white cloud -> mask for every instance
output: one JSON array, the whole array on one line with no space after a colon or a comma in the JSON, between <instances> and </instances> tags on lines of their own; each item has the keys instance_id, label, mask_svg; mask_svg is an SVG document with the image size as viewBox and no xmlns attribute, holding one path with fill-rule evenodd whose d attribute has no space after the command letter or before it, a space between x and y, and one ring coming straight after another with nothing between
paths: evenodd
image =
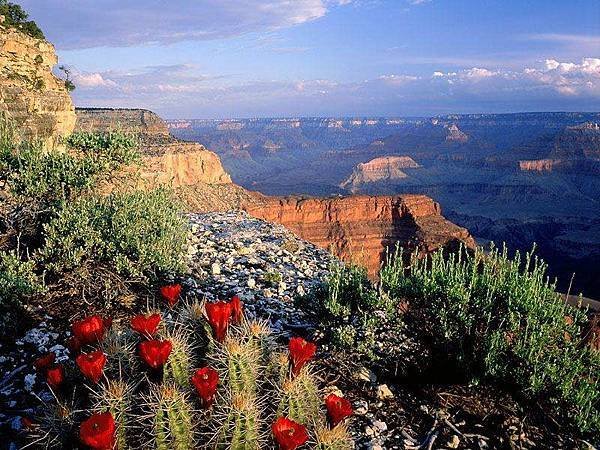
<instances>
[{"instance_id":1,"label":"white cloud","mask_svg":"<svg viewBox=\"0 0 600 450\"><path fill-rule=\"evenodd\" d=\"M386 74L362 81L350 82L322 79L300 79L288 81L262 80L239 82L234 78L207 75L194 65L155 66L124 72L109 71L102 73L80 74L74 70L76 104L84 106L145 107L167 116L256 116L363 114L412 114L422 112L490 111L490 104L504 111L527 110L600 109L600 58L585 58L578 62L563 61L552 59L518 70L478 67L453 72L437 70L428 77L407 74Z\"/></svg>"},{"instance_id":2,"label":"white cloud","mask_svg":"<svg viewBox=\"0 0 600 450\"><path fill-rule=\"evenodd\" d=\"M41 26L49 38L61 49L91 48L105 46L119 47L152 44L166 44L189 40L205 40L226 38L254 32L265 32L298 25L318 19L327 14L329 7L339 7L354 3L350 0L171 0L167 4L161 1L135 0L43 0L20 0L22 5Z\"/></svg>"},{"instance_id":3,"label":"white cloud","mask_svg":"<svg viewBox=\"0 0 600 450\"><path fill-rule=\"evenodd\" d=\"M116 87L117 85L115 82L109 79L105 79L102 74L98 73L73 73L73 82L78 86L85 88L108 87Z\"/></svg>"}]
</instances>

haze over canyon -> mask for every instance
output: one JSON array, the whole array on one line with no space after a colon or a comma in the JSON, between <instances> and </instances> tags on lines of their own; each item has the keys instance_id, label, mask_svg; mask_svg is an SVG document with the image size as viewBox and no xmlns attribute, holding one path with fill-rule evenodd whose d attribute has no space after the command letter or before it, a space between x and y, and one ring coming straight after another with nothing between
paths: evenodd
<instances>
[{"instance_id":1,"label":"haze over canyon","mask_svg":"<svg viewBox=\"0 0 600 450\"><path fill-rule=\"evenodd\" d=\"M429 195L443 206L444 215L457 224L466 227L481 245L493 240L498 246L505 242L511 250L529 251L536 244L536 253L550 263L550 275L558 278L560 289L568 290L574 272L572 291L599 298L600 257L600 113L524 113L520 114L491 114L451 115L428 118L293 118L222 120L167 120L171 132L176 136L202 143L218 154L233 181L249 189L272 195L298 195L321 196L357 194L386 195L414 193Z\"/></svg>"}]
</instances>

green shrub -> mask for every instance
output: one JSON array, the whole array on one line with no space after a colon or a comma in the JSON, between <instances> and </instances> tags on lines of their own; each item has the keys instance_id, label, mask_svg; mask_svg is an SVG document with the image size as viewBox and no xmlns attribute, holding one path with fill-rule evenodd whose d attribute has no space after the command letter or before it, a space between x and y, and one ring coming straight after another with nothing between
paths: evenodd
<instances>
[{"instance_id":1,"label":"green shrub","mask_svg":"<svg viewBox=\"0 0 600 450\"><path fill-rule=\"evenodd\" d=\"M357 351L370 359L377 359L376 349L380 333L391 321L396 320L395 306L388 296L378 290L368 278L366 270L358 266L338 264L330 266L330 274L326 282L311 294L310 298L301 300L309 302L311 306L310 310L321 320L330 334L335 344L344 349Z\"/></svg>"},{"instance_id":2,"label":"green shrub","mask_svg":"<svg viewBox=\"0 0 600 450\"><path fill-rule=\"evenodd\" d=\"M6 0L0 0L0 15L5 16L5 20L4 25L16 28L28 35L38 39L46 39L42 31L34 21L28 21L28 14L22 9L20 5L9 2Z\"/></svg>"},{"instance_id":3,"label":"green shrub","mask_svg":"<svg viewBox=\"0 0 600 450\"><path fill-rule=\"evenodd\" d=\"M96 264L105 265L122 275L134 277L153 277L158 272L177 272L183 269L183 253L187 235L186 224L169 192L163 188L151 192L114 193L105 197L92 196L78 199L69 203L62 204L51 221L44 225L44 236L45 242L38 255L42 263L53 272L60 272L74 269L85 264Z\"/></svg>"},{"instance_id":4,"label":"green shrub","mask_svg":"<svg viewBox=\"0 0 600 450\"><path fill-rule=\"evenodd\" d=\"M20 201L25 202L35 201L40 203L53 204L59 201L71 199L77 195L94 187L102 180L110 178L120 167L133 163L139 159L136 140L131 136L121 133L92 134L88 133L79 133L71 136L65 141L71 151L67 152L56 149L46 150L40 144L24 143L15 145L14 135L9 135L0 144L0 168L7 179L10 192ZM1 127L10 128L5 122Z\"/></svg>"},{"instance_id":5,"label":"green shrub","mask_svg":"<svg viewBox=\"0 0 600 450\"><path fill-rule=\"evenodd\" d=\"M516 386L524 395L555 403L563 417L572 419L582 431L600 432L600 354L592 350L582 342L582 330L586 323L586 315L582 310L569 306L546 277L546 265L529 253L522 259L518 253L511 259L505 247L502 251L495 249L488 255L478 248L473 255L452 255L445 257L440 251L422 260L413 255L409 270L405 269L401 258L397 258L381 271L382 286L395 298L407 297L411 299L411 306L424 312L433 343L442 354L448 355L472 377L494 380L504 385Z\"/></svg>"},{"instance_id":6,"label":"green shrub","mask_svg":"<svg viewBox=\"0 0 600 450\"><path fill-rule=\"evenodd\" d=\"M41 291L43 287L41 280L34 272L34 262L30 260L26 261L22 261L15 252L10 252L0 251L0 311L4 314L8 311L12 311L20 306L22 300L26 297Z\"/></svg>"}]
</instances>

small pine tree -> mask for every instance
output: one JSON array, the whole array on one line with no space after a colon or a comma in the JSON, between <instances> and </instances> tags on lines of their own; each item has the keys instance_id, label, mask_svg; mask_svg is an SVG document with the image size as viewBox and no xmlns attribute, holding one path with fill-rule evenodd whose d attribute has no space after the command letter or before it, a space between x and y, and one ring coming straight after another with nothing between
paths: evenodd
<instances>
[{"instance_id":1,"label":"small pine tree","mask_svg":"<svg viewBox=\"0 0 600 450\"><path fill-rule=\"evenodd\" d=\"M4 24L10 27L14 27L34 38L41 39L46 39L43 33L36 23L28 20L28 14L24 11L20 5L4 0L0 0L0 15L4 16Z\"/></svg>"}]
</instances>

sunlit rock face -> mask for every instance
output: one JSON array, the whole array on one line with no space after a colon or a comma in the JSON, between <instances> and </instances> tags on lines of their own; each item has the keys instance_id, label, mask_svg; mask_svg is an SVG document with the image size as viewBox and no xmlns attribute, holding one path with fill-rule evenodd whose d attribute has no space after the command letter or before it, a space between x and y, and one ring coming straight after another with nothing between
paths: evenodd
<instances>
[{"instance_id":1,"label":"sunlit rock face","mask_svg":"<svg viewBox=\"0 0 600 450\"><path fill-rule=\"evenodd\" d=\"M386 156L373 159L365 163L359 163L348 178L340 185L341 188L350 190L352 192L356 192L364 185L369 183L384 182L393 182L408 176L403 169L420 167L413 159L407 156Z\"/></svg>"},{"instance_id":2,"label":"sunlit rock face","mask_svg":"<svg viewBox=\"0 0 600 450\"><path fill-rule=\"evenodd\" d=\"M441 214L440 206L429 197L421 195L403 195L401 196L362 196L340 197L323 199L315 198L273 197L265 198L262 203L245 208L252 216L284 225L304 239L331 251L340 258L366 266L371 276L376 274L389 249L398 244L406 248L417 250L424 254L442 247L458 248L460 242L471 248L475 243L468 231L446 220Z\"/></svg>"},{"instance_id":3,"label":"sunlit rock face","mask_svg":"<svg viewBox=\"0 0 600 450\"><path fill-rule=\"evenodd\" d=\"M195 185L199 183L216 184L224 184L231 183L231 179L222 166L219 156L197 143L181 141L171 136L168 128L164 121L156 114L147 110L139 109L77 108L77 131L103 132L119 130L134 134L140 138L143 161L142 177L156 184L169 184L175 187Z\"/></svg>"},{"instance_id":4,"label":"sunlit rock face","mask_svg":"<svg viewBox=\"0 0 600 450\"><path fill-rule=\"evenodd\" d=\"M49 146L58 145L61 137L70 134L73 130L76 119L74 107L64 81L53 75L52 69L58 62L54 47L49 42L31 37L14 29L10 29L0 25L0 111L5 113L13 122L21 138L29 140L38 140Z\"/></svg>"}]
</instances>

